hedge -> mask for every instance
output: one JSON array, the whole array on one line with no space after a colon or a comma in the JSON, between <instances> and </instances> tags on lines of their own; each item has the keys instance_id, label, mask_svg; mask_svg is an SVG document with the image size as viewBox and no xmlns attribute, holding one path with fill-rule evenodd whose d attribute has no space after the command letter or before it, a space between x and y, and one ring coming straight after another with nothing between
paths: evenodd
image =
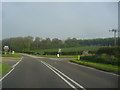
<instances>
[{"instance_id":1,"label":"hedge","mask_svg":"<svg viewBox=\"0 0 120 90\"><path fill-rule=\"evenodd\" d=\"M120 57L120 46L116 46L118 47L103 47L99 49L96 53L97 54L104 54L113 55L117 57Z\"/></svg>"},{"instance_id":2,"label":"hedge","mask_svg":"<svg viewBox=\"0 0 120 90\"><path fill-rule=\"evenodd\" d=\"M102 54L101 55L97 55L89 56L81 56L81 60L89 61L94 62L107 64L118 65L120 64L120 58L118 58L112 55Z\"/></svg>"}]
</instances>

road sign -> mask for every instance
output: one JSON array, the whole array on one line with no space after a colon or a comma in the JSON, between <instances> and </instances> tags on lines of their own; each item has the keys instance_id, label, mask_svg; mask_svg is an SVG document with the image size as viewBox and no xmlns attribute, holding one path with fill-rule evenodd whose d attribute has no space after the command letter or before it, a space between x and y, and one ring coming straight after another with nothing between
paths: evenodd
<instances>
[{"instance_id":1,"label":"road sign","mask_svg":"<svg viewBox=\"0 0 120 90\"><path fill-rule=\"evenodd\" d=\"M9 49L9 47L8 46L4 46L3 50L4 49L6 51L10 50Z\"/></svg>"},{"instance_id":2,"label":"road sign","mask_svg":"<svg viewBox=\"0 0 120 90\"><path fill-rule=\"evenodd\" d=\"M61 51L61 49L59 49L58 52L59 54Z\"/></svg>"}]
</instances>

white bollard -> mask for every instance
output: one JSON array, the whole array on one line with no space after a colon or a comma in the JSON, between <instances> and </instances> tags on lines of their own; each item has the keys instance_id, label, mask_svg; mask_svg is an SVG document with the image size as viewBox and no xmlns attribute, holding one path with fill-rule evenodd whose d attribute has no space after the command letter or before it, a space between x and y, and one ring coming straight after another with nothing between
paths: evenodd
<instances>
[{"instance_id":1,"label":"white bollard","mask_svg":"<svg viewBox=\"0 0 120 90\"><path fill-rule=\"evenodd\" d=\"M14 51L12 51L12 54L14 54Z\"/></svg>"},{"instance_id":2,"label":"white bollard","mask_svg":"<svg viewBox=\"0 0 120 90\"><path fill-rule=\"evenodd\" d=\"M57 54L57 57L59 57L59 54Z\"/></svg>"}]
</instances>

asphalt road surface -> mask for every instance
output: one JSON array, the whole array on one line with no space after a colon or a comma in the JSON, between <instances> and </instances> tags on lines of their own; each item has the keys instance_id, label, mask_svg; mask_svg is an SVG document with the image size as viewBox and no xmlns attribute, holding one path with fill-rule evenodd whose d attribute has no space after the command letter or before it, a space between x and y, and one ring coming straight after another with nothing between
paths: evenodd
<instances>
[{"instance_id":1,"label":"asphalt road surface","mask_svg":"<svg viewBox=\"0 0 120 90\"><path fill-rule=\"evenodd\" d=\"M70 88L74 89L78 88L82 90L87 90L87 88L118 88L118 75L116 75L98 70L84 66L75 64L69 62L69 59L57 58L51 58L35 57L23 55L23 58L21 62L17 65L13 71L2 80L2 88Z\"/></svg>"}]
</instances>

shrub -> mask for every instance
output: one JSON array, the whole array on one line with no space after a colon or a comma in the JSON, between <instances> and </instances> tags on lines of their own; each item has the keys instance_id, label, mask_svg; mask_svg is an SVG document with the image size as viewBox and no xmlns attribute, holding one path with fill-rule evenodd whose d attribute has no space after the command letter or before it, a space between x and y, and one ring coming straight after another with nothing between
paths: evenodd
<instances>
[{"instance_id":1,"label":"shrub","mask_svg":"<svg viewBox=\"0 0 120 90\"><path fill-rule=\"evenodd\" d=\"M107 64L118 65L120 62L120 60L116 57L112 55L111 56L106 54L100 54L102 55L98 55L88 56L81 56L81 58L82 60L94 62Z\"/></svg>"},{"instance_id":2,"label":"shrub","mask_svg":"<svg viewBox=\"0 0 120 90\"><path fill-rule=\"evenodd\" d=\"M32 51L22 51L21 53L33 54L35 53Z\"/></svg>"},{"instance_id":3,"label":"shrub","mask_svg":"<svg viewBox=\"0 0 120 90\"><path fill-rule=\"evenodd\" d=\"M62 50L61 55L81 55L83 51L63 51ZM44 54L44 55L48 54L46 55L55 55L59 52L55 51L45 51ZM94 54L96 52L94 51L89 51L89 53Z\"/></svg>"},{"instance_id":4,"label":"shrub","mask_svg":"<svg viewBox=\"0 0 120 90\"><path fill-rule=\"evenodd\" d=\"M117 47L103 47L99 49L96 53L97 54L104 54L113 55L117 57L120 56L120 47L119 46Z\"/></svg>"}]
</instances>

